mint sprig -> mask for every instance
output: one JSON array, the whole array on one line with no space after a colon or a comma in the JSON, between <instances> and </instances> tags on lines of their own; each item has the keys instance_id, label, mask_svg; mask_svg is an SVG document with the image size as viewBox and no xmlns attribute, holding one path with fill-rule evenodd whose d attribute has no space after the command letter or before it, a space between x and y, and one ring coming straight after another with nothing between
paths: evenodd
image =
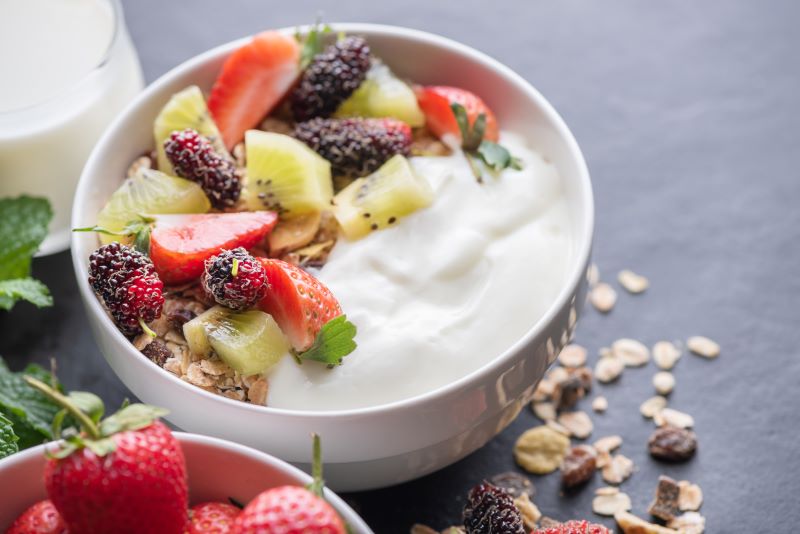
<instances>
[{"instance_id":1,"label":"mint sprig","mask_svg":"<svg viewBox=\"0 0 800 534\"><path fill-rule=\"evenodd\" d=\"M475 177L479 183L483 183L483 174L480 167L481 163L493 173L497 173L507 168L518 170L523 169L521 160L513 156L508 149L499 144L484 139L486 124L486 116L483 112L478 115L470 126L468 114L463 105L453 102L450 106L461 134L462 140L462 148L465 152L468 162Z\"/></svg>"},{"instance_id":2,"label":"mint sprig","mask_svg":"<svg viewBox=\"0 0 800 534\"><path fill-rule=\"evenodd\" d=\"M298 29L295 33L295 39L301 44L300 65L301 70L307 68L315 56L322 52L324 45L324 36L332 32L330 25L321 23L320 16L317 19L306 34L302 35Z\"/></svg>"},{"instance_id":3,"label":"mint sprig","mask_svg":"<svg viewBox=\"0 0 800 534\"><path fill-rule=\"evenodd\" d=\"M354 340L357 330L356 326L347 320L345 315L340 315L324 324L318 333L312 346L304 352L296 354L300 361L307 360L317 361L326 364L331 367L341 364L344 357L352 352L357 346Z\"/></svg>"},{"instance_id":4,"label":"mint sprig","mask_svg":"<svg viewBox=\"0 0 800 534\"><path fill-rule=\"evenodd\" d=\"M150 236L156 219L145 215L138 215L136 218L128 222L122 230L118 231L111 230L97 225L89 227L74 228L72 232L94 232L106 235L121 237L133 237L133 245L135 249L144 254L149 256L150 242Z\"/></svg>"},{"instance_id":5,"label":"mint sprig","mask_svg":"<svg viewBox=\"0 0 800 534\"><path fill-rule=\"evenodd\" d=\"M1 413L0 414L0 459L10 455L16 452L19 450L17 442L19 441L19 437L14 432L12 422Z\"/></svg>"},{"instance_id":6,"label":"mint sprig","mask_svg":"<svg viewBox=\"0 0 800 534\"><path fill-rule=\"evenodd\" d=\"M44 369L36 365L30 365L21 373L12 373L0 357L0 413L13 424L14 433L19 439L17 443L19 448L23 449L40 444L55 437L52 428L52 424L61 408L46 396L30 387L24 380L25 375L33 376L42 381L54 382L52 376Z\"/></svg>"}]
</instances>

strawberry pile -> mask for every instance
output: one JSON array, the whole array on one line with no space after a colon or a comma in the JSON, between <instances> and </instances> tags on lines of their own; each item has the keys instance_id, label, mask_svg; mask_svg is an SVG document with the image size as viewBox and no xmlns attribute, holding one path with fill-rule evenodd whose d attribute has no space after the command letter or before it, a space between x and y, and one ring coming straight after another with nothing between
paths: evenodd
<instances>
[{"instance_id":1,"label":"strawberry pile","mask_svg":"<svg viewBox=\"0 0 800 534\"><path fill-rule=\"evenodd\" d=\"M186 534L326 533L331 534L346 534L346 527L338 513L324 500L319 436L314 436L314 482L307 488L286 485L269 489L256 496L244 509L222 502L205 502L190 508L186 463L179 441L159 419L167 411L140 403L128 405L102 420L103 402L91 393L77 392L68 396L29 375L25 381L61 406L80 425L80 431L65 434L64 440L49 451L44 470L44 481L48 499L36 503L22 513L7 530L5 534Z\"/></svg>"}]
</instances>

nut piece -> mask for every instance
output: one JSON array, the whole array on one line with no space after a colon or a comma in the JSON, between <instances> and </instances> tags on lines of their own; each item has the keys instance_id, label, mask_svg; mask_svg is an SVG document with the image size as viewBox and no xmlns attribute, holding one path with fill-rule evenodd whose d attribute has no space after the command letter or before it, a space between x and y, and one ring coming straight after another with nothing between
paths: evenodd
<instances>
[{"instance_id":1,"label":"nut piece","mask_svg":"<svg viewBox=\"0 0 800 534\"><path fill-rule=\"evenodd\" d=\"M660 371L654 375L652 381L657 393L661 395L669 395L675 387L675 379L673 374L667 371Z\"/></svg>"},{"instance_id":2,"label":"nut piece","mask_svg":"<svg viewBox=\"0 0 800 534\"><path fill-rule=\"evenodd\" d=\"M525 527L527 531L531 531L535 529L537 523L542 516L541 512L538 508L530 499L527 493L523 493L521 496L514 499L514 504L520 512Z\"/></svg>"},{"instance_id":3,"label":"nut piece","mask_svg":"<svg viewBox=\"0 0 800 534\"><path fill-rule=\"evenodd\" d=\"M611 349L613 354L621 358L626 367L639 367L647 364L650 357L650 353L648 347L642 343L636 340L627 338L622 338L613 343Z\"/></svg>"},{"instance_id":4,"label":"nut piece","mask_svg":"<svg viewBox=\"0 0 800 534\"><path fill-rule=\"evenodd\" d=\"M619 358L615 356L611 356L607 357L602 357L597 363L595 367L594 373L597 380L603 383L608 383L617 379L622 373L625 367L624 362Z\"/></svg>"},{"instance_id":5,"label":"nut piece","mask_svg":"<svg viewBox=\"0 0 800 534\"><path fill-rule=\"evenodd\" d=\"M533 411L536 416L544 422L555 420L557 416L555 407L552 402L533 402L531 405Z\"/></svg>"},{"instance_id":6,"label":"nut piece","mask_svg":"<svg viewBox=\"0 0 800 534\"><path fill-rule=\"evenodd\" d=\"M605 412L608 408L608 403L607 399L603 396L599 396L594 398L592 404L592 408L595 412L600 413Z\"/></svg>"},{"instance_id":7,"label":"nut piece","mask_svg":"<svg viewBox=\"0 0 800 534\"><path fill-rule=\"evenodd\" d=\"M601 438L594 442L593 447L599 452L610 452L616 449L622 445L623 440L621 436L616 435L612 435Z\"/></svg>"},{"instance_id":8,"label":"nut piece","mask_svg":"<svg viewBox=\"0 0 800 534\"><path fill-rule=\"evenodd\" d=\"M490 479L491 484L504 489L514 497L517 498L524 494L530 497L535 496L535 489L529 478L513 471L509 471L496 475Z\"/></svg>"},{"instance_id":9,"label":"nut piece","mask_svg":"<svg viewBox=\"0 0 800 534\"><path fill-rule=\"evenodd\" d=\"M661 396L654 396L643 402L640 406L640 413L647 418L652 418L667 407L667 399Z\"/></svg>"},{"instance_id":10,"label":"nut piece","mask_svg":"<svg viewBox=\"0 0 800 534\"><path fill-rule=\"evenodd\" d=\"M590 435L593 429L593 423L587 414L582 411L575 411L573 412L567 412L562 414L558 417L557 422L564 426L569 431L570 435L580 439L585 439Z\"/></svg>"},{"instance_id":11,"label":"nut piece","mask_svg":"<svg viewBox=\"0 0 800 534\"><path fill-rule=\"evenodd\" d=\"M583 484L590 480L596 469L596 453L594 449L587 445L579 445L571 448L562 461L560 468L562 473L562 485L566 488L573 488Z\"/></svg>"},{"instance_id":12,"label":"nut piece","mask_svg":"<svg viewBox=\"0 0 800 534\"><path fill-rule=\"evenodd\" d=\"M632 508L632 504L630 498L627 494L620 492L618 488L614 487L602 487L595 491L595 496L592 502L592 509L594 513L604 516L612 516L621 511L628 511Z\"/></svg>"},{"instance_id":13,"label":"nut piece","mask_svg":"<svg viewBox=\"0 0 800 534\"><path fill-rule=\"evenodd\" d=\"M697 446L697 441L696 434L690 430L669 426L665 426L655 430L648 440L648 448L652 457L662 460L676 462L686 461L692 457L696 450ZM702 493L700 499L702 503Z\"/></svg>"},{"instance_id":14,"label":"nut piece","mask_svg":"<svg viewBox=\"0 0 800 534\"><path fill-rule=\"evenodd\" d=\"M702 336L692 336L687 341L687 346L690 351L698 355L708 358L716 358L720 353L721 349L719 344L709 338Z\"/></svg>"},{"instance_id":15,"label":"nut piece","mask_svg":"<svg viewBox=\"0 0 800 534\"><path fill-rule=\"evenodd\" d=\"M678 531L648 522L626 511L621 511L614 514L615 520L624 534L679 534Z\"/></svg>"},{"instance_id":16,"label":"nut piece","mask_svg":"<svg viewBox=\"0 0 800 534\"><path fill-rule=\"evenodd\" d=\"M669 408L665 408L654 415L653 419L657 426L673 426L681 428L690 428L694 426L694 420L691 415Z\"/></svg>"},{"instance_id":17,"label":"nut piece","mask_svg":"<svg viewBox=\"0 0 800 534\"><path fill-rule=\"evenodd\" d=\"M547 426L540 426L528 430L521 435L515 443L514 456L517 463L528 472L541 475L551 473L559 467L569 446L569 438Z\"/></svg>"},{"instance_id":18,"label":"nut piece","mask_svg":"<svg viewBox=\"0 0 800 534\"><path fill-rule=\"evenodd\" d=\"M697 512L687 512L668 521L667 525L671 528L677 529L682 534L701 534L704 532L705 524L705 518Z\"/></svg>"},{"instance_id":19,"label":"nut piece","mask_svg":"<svg viewBox=\"0 0 800 534\"><path fill-rule=\"evenodd\" d=\"M659 478L654 501L650 505L648 509L648 513L665 521L669 521L678 515L679 511L678 501L679 495L679 486L677 482L669 477L661 475Z\"/></svg>"},{"instance_id":20,"label":"nut piece","mask_svg":"<svg viewBox=\"0 0 800 534\"><path fill-rule=\"evenodd\" d=\"M680 511L696 511L700 509L703 501L703 494L701 488L697 485L684 480L679 482L680 491L678 500Z\"/></svg>"},{"instance_id":21,"label":"nut piece","mask_svg":"<svg viewBox=\"0 0 800 534\"><path fill-rule=\"evenodd\" d=\"M589 296L590 301L595 308L602 313L606 313L612 310L616 302L617 298L616 292L608 283L600 282L595 285L591 290Z\"/></svg>"},{"instance_id":22,"label":"nut piece","mask_svg":"<svg viewBox=\"0 0 800 534\"><path fill-rule=\"evenodd\" d=\"M649 283L648 279L629 270L623 270L618 273L618 281L622 287L631 293L636 294L644 292L649 287Z\"/></svg>"},{"instance_id":23,"label":"nut piece","mask_svg":"<svg viewBox=\"0 0 800 534\"><path fill-rule=\"evenodd\" d=\"M632 474L634 466L633 461L621 454L614 455L610 462L602 468L602 475L604 480L610 484L620 484Z\"/></svg>"},{"instance_id":24,"label":"nut piece","mask_svg":"<svg viewBox=\"0 0 800 534\"><path fill-rule=\"evenodd\" d=\"M558 357L559 362L564 366L573 368L582 366L586 363L587 355L587 350L582 346L575 344L569 344L561 352Z\"/></svg>"},{"instance_id":25,"label":"nut piece","mask_svg":"<svg viewBox=\"0 0 800 534\"><path fill-rule=\"evenodd\" d=\"M666 370L672 369L681 356L681 351L672 343L668 341L659 341L652 347L652 353L654 361L659 368Z\"/></svg>"}]
</instances>

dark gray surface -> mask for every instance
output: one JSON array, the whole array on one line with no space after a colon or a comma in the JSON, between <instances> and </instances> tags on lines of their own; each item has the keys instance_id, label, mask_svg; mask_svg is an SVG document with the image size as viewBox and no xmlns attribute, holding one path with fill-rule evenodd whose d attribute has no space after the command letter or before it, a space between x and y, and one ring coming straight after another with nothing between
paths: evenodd
<instances>
[{"instance_id":1,"label":"dark gray surface","mask_svg":"<svg viewBox=\"0 0 800 534\"><path fill-rule=\"evenodd\" d=\"M608 280L622 267L647 274L653 286L644 296L621 295L617 308L607 318L589 310L578 328L578 340L594 351L625 335L650 343L700 333L719 340L724 352L716 362L686 355L675 370L678 385L670 403L694 415L700 440L700 455L684 466L666 466L650 461L643 446L653 426L636 415L639 403L650 395L653 367L626 372L620 383L599 389L611 401L608 414L595 417L595 437L617 432L626 438L622 451L634 460L639 470L622 487L633 499L634 512L643 516L660 472L698 482L705 491L708 532L792 532L800 521L798 452L800 315L796 308L800 287L796 271L800 258L799 157L800 79L798 64L800 4L791 1L755 2L721 0L701 2L430 2L268 2L256 0L232 2L184 1L129 0L124 2L129 26L149 82L178 63L210 47L265 28L306 23L321 9L328 20L368 21L404 25L439 33L481 49L520 72L547 96L569 123L584 151L593 176L597 207L596 260ZM0 351L17 367L56 355L67 387L92 389L114 404L129 394L100 356L79 303L68 254L35 261L35 271L53 290L57 307L39 312L23 304L10 314L0 314ZM458 522L464 494L473 483L513 466L511 451L515 437L537 421L527 409L511 427L474 455L445 470L401 487L347 496L377 532L406 532L416 520L440 528ZM558 518L591 517L592 486L572 496L560 497L557 477L535 478L536 502L545 514Z\"/></svg>"}]
</instances>

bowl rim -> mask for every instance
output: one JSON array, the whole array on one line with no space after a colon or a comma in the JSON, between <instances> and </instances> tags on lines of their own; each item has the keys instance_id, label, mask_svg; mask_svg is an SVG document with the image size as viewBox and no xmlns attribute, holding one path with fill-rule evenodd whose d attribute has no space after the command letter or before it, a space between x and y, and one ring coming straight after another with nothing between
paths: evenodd
<instances>
[{"instance_id":1,"label":"bowl rim","mask_svg":"<svg viewBox=\"0 0 800 534\"><path fill-rule=\"evenodd\" d=\"M413 408L446 396L480 382L481 378L501 367L534 338L538 336L562 309L569 304L569 300L579 287L591 254L594 225L594 201L589 171L582 152L574 136L561 116L544 96L526 80L510 68L487 54L452 39L428 32L400 26L369 23L331 22L330 27L349 33L369 33L407 39L463 56L497 73L508 83L521 89L552 123L557 133L565 143L578 172L579 193L585 210L582 227L573 222L577 244L573 262L557 296L543 315L512 345L477 369L439 388L411 397L373 406L326 411L318 410L299 410L256 405L227 398L204 390L186 382L152 362L146 362L165 375L177 387L238 410L248 411L255 415L264 414L305 419L332 419L379 415L399 409ZM246 36L220 45L194 56L172 68L147 86L117 117L106 129L94 148L82 172L73 202L72 227L80 226L80 208L90 192L90 175L101 175L97 165L102 153L108 150L109 139L133 110L159 93L177 77L231 52L249 41L252 36ZM114 342L123 346L126 355L134 357L139 355L129 340L116 328L98 300L83 281L86 275L86 259L77 257L79 234L72 234L73 267L88 313L101 316L102 327L109 329ZM309 25L274 29L285 34L306 33Z\"/></svg>"},{"instance_id":2,"label":"bowl rim","mask_svg":"<svg viewBox=\"0 0 800 534\"><path fill-rule=\"evenodd\" d=\"M305 486L313 481L312 477L300 469L274 456L259 450L231 441L205 435L176 431L171 432L181 444L189 443L208 446L217 450L246 456L256 462L267 465L279 472L293 479L298 485ZM356 532L368 533L372 531L366 523L345 501L329 488L324 487L325 498L340 514L349 525L357 528ZM58 443L54 441L42 444L20 451L0 460L0 473L8 466L25 464L37 456L43 457L48 448ZM191 493L191 479L188 486Z\"/></svg>"}]
</instances>

